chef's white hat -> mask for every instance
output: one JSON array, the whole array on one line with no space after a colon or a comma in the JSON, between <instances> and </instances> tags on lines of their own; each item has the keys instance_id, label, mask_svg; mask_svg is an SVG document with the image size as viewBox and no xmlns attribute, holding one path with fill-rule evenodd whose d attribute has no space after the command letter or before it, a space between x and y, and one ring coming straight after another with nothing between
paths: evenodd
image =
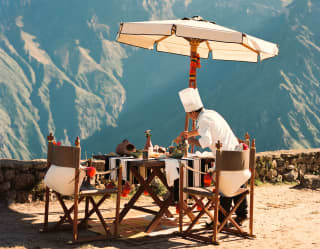
<instances>
[{"instance_id":1,"label":"chef's white hat","mask_svg":"<svg viewBox=\"0 0 320 249\"><path fill-rule=\"evenodd\" d=\"M185 110L185 112L190 112L195 111L203 107L203 106L197 87L196 89L192 88L187 88L180 91L179 92L179 96Z\"/></svg>"}]
</instances>

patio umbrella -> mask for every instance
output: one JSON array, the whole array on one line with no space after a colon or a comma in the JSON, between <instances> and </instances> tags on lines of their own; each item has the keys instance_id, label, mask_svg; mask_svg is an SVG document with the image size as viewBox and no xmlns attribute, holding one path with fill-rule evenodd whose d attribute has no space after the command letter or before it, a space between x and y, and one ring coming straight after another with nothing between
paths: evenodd
<instances>
[{"instance_id":1,"label":"patio umbrella","mask_svg":"<svg viewBox=\"0 0 320 249\"><path fill-rule=\"evenodd\" d=\"M185 18L177 20L168 20L137 22L131 22L121 23L117 38L118 42L151 50L156 49L157 51L190 56L189 87L197 88L196 77L196 69L200 67L200 58L208 59L211 52L212 59L219 60L241 61L248 62L258 62L278 55L278 46L273 43L218 25L214 22L207 21L197 15L191 18ZM188 118L186 116L185 129L187 132L189 125ZM193 130L196 124L193 121Z\"/></svg>"}]
</instances>

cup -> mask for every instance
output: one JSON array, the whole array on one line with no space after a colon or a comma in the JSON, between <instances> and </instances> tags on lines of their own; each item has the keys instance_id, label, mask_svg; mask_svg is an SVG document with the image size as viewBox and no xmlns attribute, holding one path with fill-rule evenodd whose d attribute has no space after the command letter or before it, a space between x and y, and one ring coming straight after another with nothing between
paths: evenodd
<instances>
[{"instance_id":1,"label":"cup","mask_svg":"<svg viewBox=\"0 0 320 249\"><path fill-rule=\"evenodd\" d=\"M142 153L142 156L143 160L148 160L148 156L149 156L148 150L144 150Z\"/></svg>"}]
</instances>

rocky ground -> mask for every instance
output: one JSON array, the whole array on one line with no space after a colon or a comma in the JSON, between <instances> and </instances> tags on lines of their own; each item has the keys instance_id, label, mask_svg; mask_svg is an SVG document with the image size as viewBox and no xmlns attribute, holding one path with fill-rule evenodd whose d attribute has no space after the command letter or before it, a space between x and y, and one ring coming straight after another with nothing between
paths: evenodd
<instances>
[{"instance_id":1,"label":"rocky ground","mask_svg":"<svg viewBox=\"0 0 320 249\"><path fill-rule=\"evenodd\" d=\"M258 248L260 249L275 248L283 249L288 248L292 249L297 248L320 248L320 190L300 189L290 185L285 184L275 185L265 184L255 188L254 232L256 235L256 239L246 239L222 235L220 236L221 242L218 248ZM184 239L178 236L156 237L142 239L135 241L113 240L76 245L67 245L66 241L71 238L69 232L64 232L40 234L37 232L41 227L41 223L43 219L44 202L34 202L26 204L12 204L8 207L2 204L0 208L0 248L154 248L211 248L214 246ZM53 203L53 216L60 216L61 213L57 203ZM111 202L107 202L103 208L104 212L108 212ZM151 202L150 198L145 197L140 201L146 204Z\"/></svg>"}]
</instances>

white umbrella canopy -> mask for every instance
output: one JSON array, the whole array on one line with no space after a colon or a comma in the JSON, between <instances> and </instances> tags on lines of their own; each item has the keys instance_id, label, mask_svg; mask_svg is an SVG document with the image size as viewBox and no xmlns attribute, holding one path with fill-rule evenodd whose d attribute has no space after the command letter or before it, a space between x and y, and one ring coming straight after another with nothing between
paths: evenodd
<instances>
[{"instance_id":1,"label":"white umbrella canopy","mask_svg":"<svg viewBox=\"0 0 320 249\"><path fill-rule=\"evenodd\" d=\"M225 60L251 62L256 62L264 60L278 55L278 46L273 43L218 25L213 22L206 21L199 17L194 17L177 20L147 21L145 22L131 22L121 23L117 38L117 42L153 50L155 46L157 51L178 54L187 56L191 56L191 51L192 41L197 42L197 47L196 51L201 58L208 58L211 51L212 59L219 60Z\"/></svg>"}]
</instances>

